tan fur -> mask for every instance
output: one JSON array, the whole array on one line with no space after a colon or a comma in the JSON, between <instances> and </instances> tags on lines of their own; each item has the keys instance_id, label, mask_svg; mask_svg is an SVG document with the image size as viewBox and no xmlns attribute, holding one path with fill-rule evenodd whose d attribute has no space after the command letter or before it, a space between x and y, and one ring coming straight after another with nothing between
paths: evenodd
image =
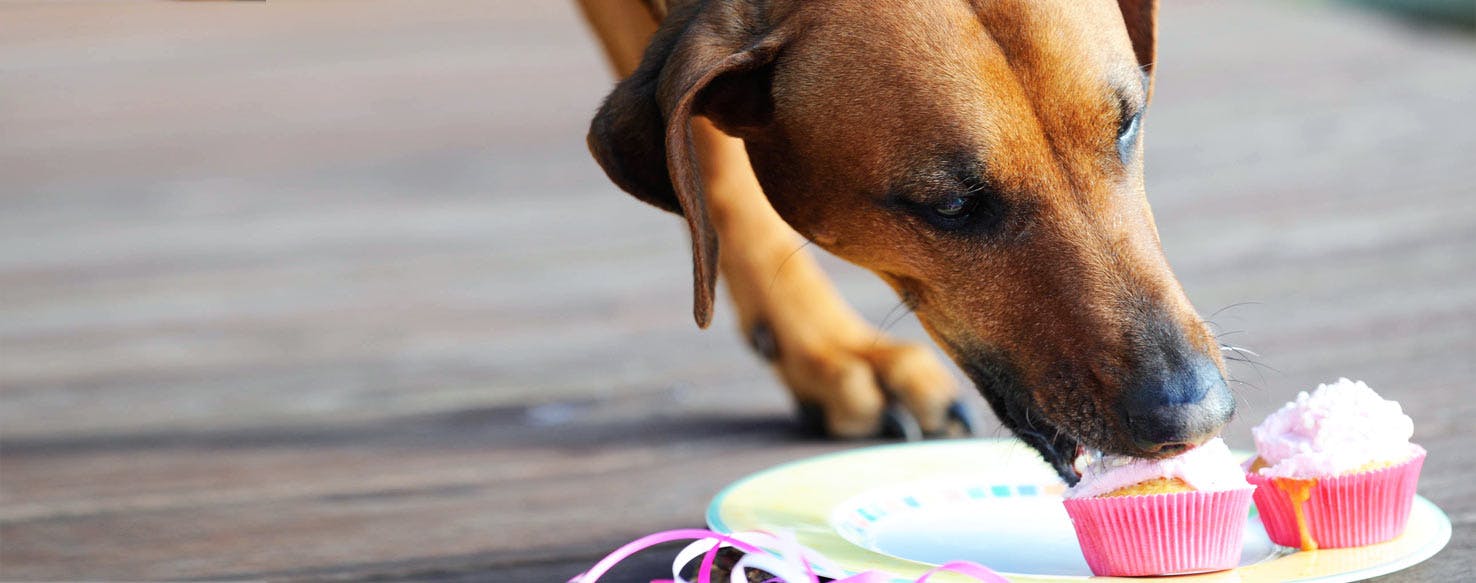
<instances>
[{"instance_id":1,"label":"tan fur","mask_svg":"<svg viewBox=\"0 0 1476 583\"><path fill-rule=\"evenodd\" d=\"M778 346L776 366L798 400L822 405L832 433L857 436L874 430L889 388L929 428L936 428L958 389L928 349L884 340L837 297L796 234L877 274L896 289L952 358L966 366L988 350L1006 353L1033 409L1082 440L1119 451L1131 448L1116 408L1144 341L1134 336L1145 318L1163 318L1193 350L1223 366L1219 350L1166 264L1143 188L1141 143L1125 163L1112 155L1123 100L1134 109L1145 107L1150 89L1138 72L1152 69L1155 3L1149 0L1095 1L990 0L772 0L768 2L675 2L638 69L626 49L610 50L618 72L631 75L613 92L591 130L591 149L615 182L641 199L685 215L693 232L696 321L704 326L711 314L712 288L719 269L727 281L745 330L770 326ZM995 240L942 234L896 208L896 198L960 188L939 162L953 156L986 166L991 188L1009 206L1009 222ZM610 3L585 0L587 15L609 48L642 44L654 28L611 16ZM628 12L650 11L642 1L626 0ZM772 67L761 93L750 85Z\"/></svg>"},{"instance_id":2,"label":"tan fur","mask_svg":"<svg viewBox=\"0 0 1476 583\"><path fill-rule=\"evenodd\" d=\"M722 249L719 267L730 293L742 330L749 331L761 322L771 328L778 354L773 366L798 402L817 405L823 410L827 431L839 437L860 437L874 434L891 393L914 415L923 431L934 432L943 429L946 408L958 397L958 387L947 368L930 348L917 344L893 340L860 317L837 293L811 254L801 248L803 239L773 210L755 178L741 140L723 134L703 119L694 123L693 135L712 222ZM630 17L645 9L645 3L633 0L619 8L614 0L581 0L596 34L610 47L645 46L657 23ZM623 77L635 69L640 54L617 48L608 50L615 71Z\"/></svg>"}]
</instances>

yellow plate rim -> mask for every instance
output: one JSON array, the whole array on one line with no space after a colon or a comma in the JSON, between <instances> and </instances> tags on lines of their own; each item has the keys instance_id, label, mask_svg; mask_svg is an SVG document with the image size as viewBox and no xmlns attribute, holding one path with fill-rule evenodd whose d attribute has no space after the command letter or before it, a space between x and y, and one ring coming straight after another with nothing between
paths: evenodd
<instances>
[{"instance_id":1,"label":"yellow plate rim","mask_svg":"<svg viewBox=\"0 0 1476 583\"><path fill-rule=\"evenodd\" d=\"M865 491L921 480L934 476L953 477L957 457L944 459L942 453L960 449L992 454L1036 454L1017 439L983 438L881 445L834 452L783 463L740 478L719 491L707 508L706 521L712 530L724 533L746 530L787 530L793 532L801 543L820 552L850 572L875 569L915 579L928 565L884 555L852 544L835 531L828 518L835 506ZM1176 583L1228 582L1251 583L1278 581L1302 583L1340 583L1360 580L1398 571L1422 562L1442 550L1451 538L1451 524L1447 515L1427 499L1417 496L1411 512L1410 527L1399 539L1365 547L1302 552L1291 550L1276 558L1228 571L1174 577ZM734 517L734 504L757 486L776 481L781 484L796 482L783 489L789 496L763 509L786 508L797 520L787 524L746 521ZM1004 574L1009 580L1024 583L1140 581L1147 578L1124 578ZM873 472L862 480L851 474L866 468L856 462L867 459L890 461L887 473ZM974 457L985 461L991 456ZM1009 460L996 463L1008 466Z\"/></svg>"}]
</instances>

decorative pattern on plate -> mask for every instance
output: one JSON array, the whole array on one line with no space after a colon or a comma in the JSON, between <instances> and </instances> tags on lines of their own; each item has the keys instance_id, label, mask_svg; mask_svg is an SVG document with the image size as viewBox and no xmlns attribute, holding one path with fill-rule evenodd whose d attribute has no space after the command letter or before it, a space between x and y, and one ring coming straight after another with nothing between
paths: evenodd
<instances>
[{"instance_id":1,"label":"decorative pattern on plate","mask_svg":"<svg viewBox=\"0 0 1476 583\"><path fill-rule=\"evenodd\" d=\"M832 517L831 522L842 536L853 541L863 539L869 527L878 521L900 510L916 510L935 505L951 506L970 500L1037 497L1043 495L1060 497L1066 488L1064 484L1057 482L1044 484L1014 484L958 485L937 490L918 489L901 492L875 500L870 500L865 505L852 508L841 505L842 516Z\"/></svg>"},{"instance_id":2,"label":"decorative pattern on plate","mask_svg":"<svg viewBox=\"0 0 1476 583\"><path fill-rule=\"evenodd\" d=\"M837 578L868 570L881 570L913 579L941 561L972 558L952 551L980 548L1019 564L1023 558L1060 562L1051 570L1010 570L986 560L976 561L996 569L1014 582L1142 581L1060 575L1086 567L1077 545L1038 553L1045 546L1061 544L1057 536L1074 537L1064 510L1057 492L1047 492L1046 483L1061 487L1054 474L1030 448L1013 439L974 439L901 444L852 450L788 463L741 479L719 493L708 508L707 521L716 532L759 530L793 532L799 543L834 560L838 572L821 574ZM1231 571L1175 577L1174 583L1294 581L1304 583L1337 583L1362 580L1406 568L1432 556L1450 541L1451 522L1439 508L1422 498L1416 498L1405 534L1395 540L1364 547L1303 552L1277 547L1263 561ZM1264 537L1264 530L1253 513L1246 531ZM908 560L919 551L936 555L937 561ZM1019 486L1038 486L1034 496L1023 494ZM994 496L996 485L1009 496Z\"/></svg>"}]
</instances>

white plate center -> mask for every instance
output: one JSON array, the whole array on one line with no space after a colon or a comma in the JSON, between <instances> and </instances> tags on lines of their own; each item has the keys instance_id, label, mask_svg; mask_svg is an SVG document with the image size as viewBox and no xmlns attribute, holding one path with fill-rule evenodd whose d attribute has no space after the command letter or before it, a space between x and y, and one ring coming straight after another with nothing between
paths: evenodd
<instances>
[{"instance_id":1,"label":"white plate center","mask_svg":"<svg viewBox=\"0 0 1476 583\"><path fill-rule=\"evenodd\" d=\"M933 482L866 492L839 505L831 517L831 525L847 540L866 549L897 558L934 565L957 560L974 561L1001 572L1033 575L1088 576L1092 575L1082 556L1073 526L1060 500L1060 484L996 484L974 483L940 484ZM1269 541L1257 518L1250 516L1245 532L1241 567L1278 557L1279 548Z\"/></svg>"}]
</instances>

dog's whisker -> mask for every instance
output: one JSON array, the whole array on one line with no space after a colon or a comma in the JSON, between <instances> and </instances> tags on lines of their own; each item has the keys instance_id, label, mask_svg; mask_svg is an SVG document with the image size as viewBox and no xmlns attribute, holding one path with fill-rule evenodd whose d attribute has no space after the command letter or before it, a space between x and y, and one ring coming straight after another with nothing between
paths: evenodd
<instances>
[{"instance_id":1,"label":"dog's whisker","mask_svg":"<svg viewBox=\"0 0 1476 583\"><path fill-rule=\"evenodd\" d=\"M903 309L889 322L884 322L881 331L885 332L897 324L903 319L914 312L914 307L904 300L900 302Z\"/></svg>"},{"instance_id":2,"label":"dog's whisker","mask_svg":"<svg viewBox=\"0 0 1476 583\"><path fill-rule=\"evenodd\" d=\"M1229 350L1259 358L1262 356L1255 352L1242 347L1222 344L1221 347L1224 350Z\"/></svg>"},{"instance_id":3,"label":"dog's whisker","mask_svg":"<svg viewBox=\"0 0 1476 583\"><path fill-rule=\"evenodd\" d=\"M1231 394L1237 405L1237 410L1242 410L1249 405L1249 400L1239 391L1232 390ZM1227 374L1227 383L1234 383L1253 390L1260 391L1261 388L1253 384L1235 378L1233 374Z\"/></svg>"},{"instance_id":4,"label":"dog's whisker","mask_svg":"<svg viewBox=\"0 0 1476 583\"><path fill-rule=\"evenodd\" d=\"M1230 304L1219 309L1209 315L1206 319L1211 319L1223 312L1234 308L1252 305L1261 305L1263 302L1253 301L1245 301Z\"/></svg>"},{"instance_id":5,"label":"dog's whisker","mask_svg":"<svg viewBox=\"0 0 1476 583\"><path fill-rule=\"evenodd\" d=\"M1234 383L1251 389L1258 390L1263 390L1258 386L1249 382L1238 379L1225 379L1230 383Z\"/></svg>"},{"instance_id":6,"label":"dog's whisker","mask_svg":"<svg viewBox=\"0 0 1476 583\"><path fill-rule=\"evenodd\" d=\"M888 329L903 318L910 312L910 307L903 310L901 315L898 316L896 320L889 323L893 316L901 308L907 307L907 302L902 300L889 310L877 327L875 336L872 343L872 347L875 347Z\"/></svg>"},{"instance_id":7,"label":"dog's whisker","mask_svg":"<svg viewBox=\"0 0 1476 583\"><path fill-rule=\"evenodd\" d=\"M1282 371L1272 366L1246 356L1238 356L1239 352L1224 356L1228 360L1244 363L1253 367L1263 368L1279 374L1284 374ZM1258 357L1259 355L1254 355Z\"/></svg>"},{"instance_id":8,"label":"dog's whisker","mask_svg":"<svg viewBox=\"0 0 1476 583\"><path fill-rule=\"evenodd\" d=\"M1282 372L1255 359L1264 358L1260 354L1244 347L1226 343L1220 343L1221 351L1230 351L1232 355L1224 355L1227 359L1248 364L1254 366L1261 366L1279 373Z\"/></svg>"},{"instance_id":9,"label":"dog's whisker","mask_svg":"<svg viewBox=\"0 0 1476 583\"><path fill-rule=\"evenodd\" d=\"M805 238L802 244L784 258L775 270L774 274L769 285L770 292L777 281L778 278L786 264L809 245L813 243L810 239Z\"/></svg>"},{"instance_id":10,"label":"dog's whisker","mask_svg":"<svg viewBox=\"0 0 1476 583\"><path fill-rule=\"evenodd\" d=\"M1264 385L1267 381L1264 374L1263 369L1270 370L1279 374L1283 374L1280 370L1257 360L1263 358L1260 354L1243 347L1225 343L1221 343L1222 355L1225 360L1246 365L1252 368L1256 373L1260 383ZM1240 381L1235 381L1250 387L1260 390L1258 386Z\"/></svg>"},{"instance_id":11,"label":"dog's whisker","mask_svg":"<svg viewBox=\"0 0 1476 583\"><path fill-rule=\"evenodd\" d=\"M1225 356L1226 360L1241 363L1250 366L1251 369L1255 371L1259 380L1262 384L1266 384L1266 379L1262 370L1264 367L1278 373L1282 372L1269 366L1244 357L1234 356L1233 354Z\"/></svg>"}]
</instances>

